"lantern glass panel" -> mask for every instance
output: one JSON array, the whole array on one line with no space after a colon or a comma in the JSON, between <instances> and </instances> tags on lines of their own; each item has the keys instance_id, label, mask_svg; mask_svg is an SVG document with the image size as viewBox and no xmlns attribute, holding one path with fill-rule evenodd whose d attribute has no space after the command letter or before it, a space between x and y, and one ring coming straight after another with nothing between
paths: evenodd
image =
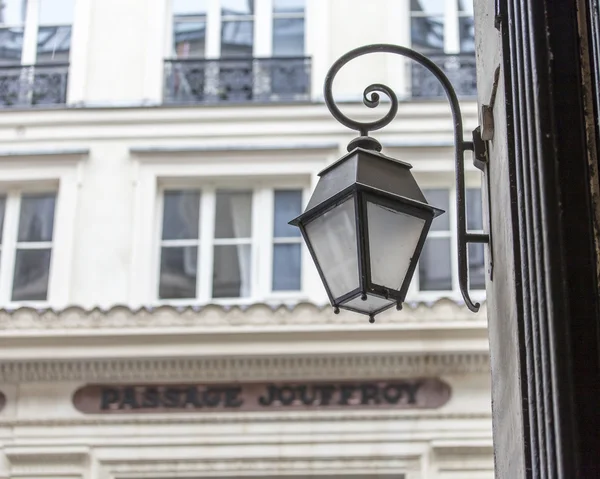
<instances>
[{"instance_id":1,"label":"lantern glass panel","mask_svg":"<svg viewBox=\"0 0 600 479\"><path fill-rule=\"evenodd\" d=\"M404 281L422 233L426 223L424 219L368 201L367 206L368 232L371 279L372 283L394 290L400 290Z\"/></svg>"},{"instance_id":2,"label":"lantern glass panel","mask_svg":"<svg viewBox=\"0 0 600 479\"><path fill-rule=\"evenodd\" d=\"M355 204L353 196L338 205L322 214L305 225L305 234L313 249L316 261L319 265L331 294L334 298L338 298L345 294L358 288L359 280Z\"/></svg>"},{"instance_id":3,"label":"lantern glass panel","mask_svg":"<svg viewBox=\"0 0 600 479\"><path fill-rule=\"evenodd\" d=\"M357 297L343 304L342 307L346 307L354 309L361 312L370 313L381 310L381 309L391 305L395 301L388 300L374 296L370 294L367 294L367 300L363 301L360 296Z\"/></svg>"}]
</instances>

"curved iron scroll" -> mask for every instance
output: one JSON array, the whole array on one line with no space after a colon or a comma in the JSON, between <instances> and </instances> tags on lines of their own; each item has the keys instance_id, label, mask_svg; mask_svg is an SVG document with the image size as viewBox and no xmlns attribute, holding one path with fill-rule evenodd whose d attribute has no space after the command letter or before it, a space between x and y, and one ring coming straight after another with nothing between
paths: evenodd
<instances>
[{"instance_id":1,"label":"curved iron scroll","mask_svg":"<svg viewBox=\"0 0 600 479\"><path fill-rule=\"evenodd\" d=\"M462 117L457 96L449 80L442 70L432 61L423 55L409 48L391 44L373 44L354 49L340 57L331 67L326 76L324 87L324 99L329 110L336 120L347 127L358 131L360 135L364 137L368 136L368 132L382 128L387 125L395 118L398 108L398 100L393 90L384 84L371 84L363 91L363 103L370 108L376 108L379 104L379 92L383 93L388 96L391 102L390 108L386 115L378 120L370 122L360 122L345 116L337 106L333 98L332 89L334 78L341 68L350 61L360 56L373 53L388 53L397 54L408 58L420 64L434 75L443 87L451 108L454 126L456 194L458 255L458 270L460 291L467 306L471 311L475 312L479 310L480 304L472 301L469 294L468 285L468 266L467 247L468 243L489 243L489 234L468 233L466 226L465 185L464 176L464 151L474 151L473 141L464 141Z\"/></svg>"}]
</instances>

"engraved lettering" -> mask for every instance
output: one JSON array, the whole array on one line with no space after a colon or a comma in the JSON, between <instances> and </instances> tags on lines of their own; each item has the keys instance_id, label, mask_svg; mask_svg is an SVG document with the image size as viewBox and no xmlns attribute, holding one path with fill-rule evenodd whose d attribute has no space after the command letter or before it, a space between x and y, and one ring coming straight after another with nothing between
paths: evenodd
<instances>
[{"instance_id":1,"label":"engraved lettering","mask_svg":"<svg viewBox=\"0 0 600 479\"><path fill-rule=\"evenodd\" d=\"M343 405L348 405L351 398L356 390L356 387L353 385L342 385L340 389L340 398L338 404Z\"/></svg>"},{"instance_id":2,"label":"engraved lettering","mask_svg":"<svg viewBox=\"0 0 600 479\"><path fill-rule=\"evenodd\" d=\"M277 395L277 388L273 385L272 384L267 386L267 391L268 395L266 396L261 396L258 401L261 406L271 406L276 399Z\"/></svg>"},{"instance_id":3,"label":"engraved lettering","mask_svg":"<svg viewBox=\"0 0 600 479\"><path fill-rule=\"evenodd\" d=\"M404 387L399 384L389 384L384 388L383 392L383 396L385 400L388 404L397 404L402 396Z\"/></svg>"},{"instance_id":4,"label":"engraved lettering","mask_svg":"<svg viewBox=\"0 0 600 479\"><path fill-rule=\"evenodd\" d=\"M242 406L244 402L243 398L238 397L242 392L242 387L230 387L225 389L225 407L234 408L238 408Z\"/></svg>"},{"instance_id":5,"label":"engraved lettering","mask_svg":"<svg viewBox=\"0 0 600 479\"><path fill-rule=\"evenodd\" d=\"M185 399L183 407L190 405L195 408L202 407L202 403L198 397L198 392L197 387L193 386L186 389L185 395Z\"/></svg>"},{"instance_id":6,"label":"engraved lettering","mask_svg":"<svg viewBox=\"0 0 600 479\"><path fill-rule=\"evenodd\" d=\"M174 388L168 388L164 390L163 401L163 406L169 408L180 408L180 396L181 390Z\"/></svg>"},{"instance_id":7,"label":"engraved lettering","mask_svg":"<svg viewBox=\"0 0 600 479\"><path fill-rule=\"evenodd\" d=\"M123 389L123 394L122 399L119 405L119 409L137 409L140 407L137 401L136 395L136 391L134 387L127 387Z\"/></svg>"},{"instance_id":8,"label":"engraved lettering","mask_svg":"<svg viewBox=\"0 0 600 479\"><path fill-rule=\"evenodd\" d=\"M301 402L305 405L308 406L313 405L315 402L316 396L314 388L312 390L312 396L309 397L307 394L308 390L308 386L302 385L304 386L298 386L297 389L300 395Z\"/></svg>"},{"instance_id":9,"label":"engraved lettering","mask_svg":"<svg viewBox=\"0 0 600 479\"><path fill-rule=\"evenodd\" d=\"M206 406L211 407L216 407L220 405L221 399L221 390L214 388L209 388L204 391L204 402Z\"/></svg>"},{"instance_id":10,"label":"engraved lettering","mask_svg":"<svg viewBox=\"0 0 600 479\"><path fill-rule=\"evenodd\" d=\"M119 391L114 388L102 388L101 393L100 410L107 410L111 409L111 405L117 404L119 397Z\"/></svg>"},{"instance_id":11,"label":"engraved lettering","mask_svg":"<svg viewBox=\"0 0 600 479\"><path fill-rule=\"evenodd\" d=\"M334 385L328 384L316 386L315 385L314 389L320 391L320 405L325 406L330 405L334 393L336 389Z\"/></svg>"},{"instance_id":12,"label":"engraved lettering","mask_svg":"<svg viewBox=\"0 0 600 479\"><path fill-rule=\"evenodd\" d=\"M160 407L160 397L158 389L155 387L149 387L144 390L142 400L142 408L156 408Z\"/></svg>"},{"instance_id":13,"label":"engraved lettering","mask_svg":"<svg viewBox=\"0 0 600 479\"><path fill-rule=\"evenodd\" d=\"M380 404L379 389L375 384L370 383L361 384L361 391L362 397L361 404L366 405L370 404L372 400L376 404Z\"/></svg>"}]
</instances>

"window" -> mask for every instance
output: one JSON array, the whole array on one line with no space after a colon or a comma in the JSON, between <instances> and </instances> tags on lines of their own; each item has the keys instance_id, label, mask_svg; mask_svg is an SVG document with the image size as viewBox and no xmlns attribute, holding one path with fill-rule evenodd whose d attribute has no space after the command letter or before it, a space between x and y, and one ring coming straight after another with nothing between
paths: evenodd
<instances>
[{"instance_id":1,"label":"window","mask_svg":"<svg viewBox=\"0 0 600 479\"><path fill-rule=\"evenodd\" d=\"M174 58L182 59L189 58L247 58L255 56L268 57L302 57L305 53L305 0L272 0L272 9L270 16L264 15L257 19L255 5L263 0L172 0L172 54ZM272 33L270 38L255 30L266 23L272 23Z\"/></svg>"},{"instance_id":2,"label":"window","mask_svg":"<svg viewBox=\"0 0 600 479\"><path fill-rule=\"evenodd\" d=\"M305 0L171 0L172 18L172 41L169 47L172 58L165 60L165 100L170 103L198 102L202 103L233 102L305 101L309 97L310 77L310 61L305 58Z\"/></svg>"},{"instance_id":3,"label":"window","mask_svg":"<svg viewBox=\"0 0 600 479\"><path fill-rule=\"evenodd\" d=\"M30 65L38 63L63 63L68 62L71 42L71 28L74 10L74 0L0 0L0 63L4 65ZM23 41L31 36L36 39L36 44Z\"/></svg>"},{"instance_id":4,"label":"window","mask_svg":"<svg viewBox=\"0 0 600 479\"><path fill-rule=\"evenodd\" d=\"M207 18L207 0L173 0L173 53L176 58L205 58Z\"/></svg>"},{"instance_id":5,"label":"window","mask_svg":"<svg viewBox=\"0 0 600 479\"><path fill-rule=\"evenodd\" d=\"M469 53L474 52L473 0L411 0L411 39L413 48L421 51L433 53L456 53L460 52Z\"/></svg>"},{"instance_id":6,"label":"window","mask_svg":"<svg viewBox=\"0 0 600 479\"><path fill-rule=\"evenodd\" d=\"M221 0L221 58L244 57L252 57L254 48L254 0Z\"/></svg>"},{"instance_id":7,"label":"window","mask_svg":"<svg viewBox=\"0 0 600 479\"><path fill-rule=\"evenodd\" d=\"M424 190L427 201L446 211L446 213L436 218L433 222L429 233L424 245L418 268L418 288L420 292L458 291L457 268L456 264L455 227L455 214L453 197L454 191L447 189L438 188ZM485 281L484 244L469 244L468 249L469 285L470 289L485 289ZM467 230L471 232L483 232L481 202L481 190L477 188L466 188Z\"/></svg>"},{"instance_id":8,"label":"window","mask_svg":"<svg viewBox=\"0 0 600 479\"><path fill-rule=\"evenodd\" d=\"M19 105L60 104L66 103L67 76L71 39L71 27L73 16L74 0L0 0L0 82L3 86L0 96L0 107Z\"/></svg>"},{"instance_id":9,"label":"window","mask_svg":"<svg viewBox=\"0 0 600 479\"><path fill-rule=\"evenodd\" d=\"M299 229L288 224L291 219L297 217L302 211L302 190L276 190L274 194L273 254L272 279L272 291L292 291L301 289L301 239Z\"/></svg>"},{"instance_id":10,"label":"window","mask_svg":"<svg viewBox=\"0 0 600 479\"><path fill-rule=\"evenodd\" d=\"M299 57L304 56L305 28L305 22L304 15L305 13L304 0L273 0L273 35L272 44L273 56Z\"/></svg>"},{"instance_id":11,"label":"window","mask_svg":"<svg viewBox=\"0 0 600 479\"><path fill-rule=\"evenodd\" d=\"M287 225L289 219L300 214L302 209L303 190L299 189L223 189L179 190L166 189L163 193L162 221L158 299L210 301L214 299L265 298L278 293L297 293L301 291L301 242L296 229ZM265 218L264 211L271 211Z\"/></svg>"},{"instance_id":12,"label":"window","mask_svg":"<svg viewBox=\"0 0 600 479\"><path fill-rule=\"evenodd\" d=\"M411 10L410 15L412 48L425 53L447 76L459 96L472 97L476 96L476 71L474 46L473 0L411 0ZM411 63L409 70L410 74L411 94L412 98L423 97L431 98L445 96L443 89L437 79L426 69L420 65Z\"/></svg>"},{"instance_id":13,"label":"window","mask_svg":"<svg viewBox=\"0 0 600 479\"><path fill-rule=\"evenodd\" d=\"M11 192L0 197L0 301L4 304L11 302L46 301L48 297L49 282L53 241L56 194L52 192L45 193Z\"/></svg>"}]
</instances>

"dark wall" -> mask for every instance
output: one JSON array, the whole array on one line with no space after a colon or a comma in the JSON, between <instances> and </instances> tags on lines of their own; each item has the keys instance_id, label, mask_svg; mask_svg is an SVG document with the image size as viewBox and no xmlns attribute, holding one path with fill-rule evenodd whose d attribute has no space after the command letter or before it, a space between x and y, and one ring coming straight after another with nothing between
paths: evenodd
<instances>
[{"instance_id":1,"label":"dark wall","mask_svg":"<svg viewBox=\"0 0 600 479\"><path fill-rule=\"evenodd\" d=\"M494 69L499 66L498 94L494 106L494 139L488 142L492 238L491 251L494 261L494 275L488 286L493 392L494 433L497 477L600 478L600 409L597 405L600 366L598 342L597 219L598 213L594 197L597 188L596 139L599 101L594 110L595 73L585 65L597 57L587 34L594 14L592 2L571 0L486 0L476 3L479 103L488 103L487 93Z\"/></svg>"}]
</instances>

